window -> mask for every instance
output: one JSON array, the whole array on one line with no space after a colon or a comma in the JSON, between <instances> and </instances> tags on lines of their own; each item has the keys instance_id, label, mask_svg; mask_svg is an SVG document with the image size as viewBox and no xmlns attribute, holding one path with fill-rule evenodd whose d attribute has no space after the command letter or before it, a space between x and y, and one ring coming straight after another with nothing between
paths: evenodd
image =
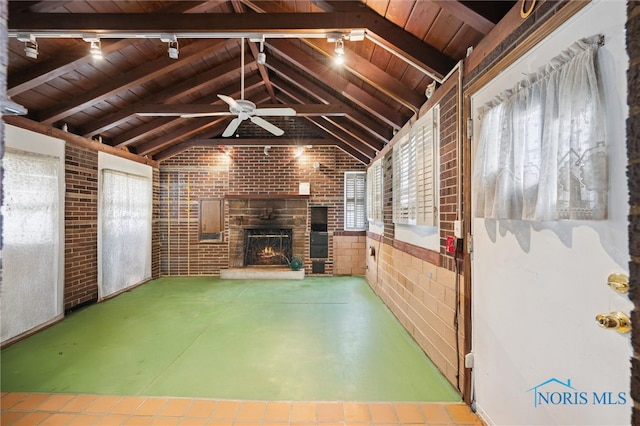
<instances>
[{"instance_id":1,"label":"window","mask_svg":"<svg viewBox=\"0 0 640 426\"><path fill-rule=\"evenodd\" d=\"M99 188L101 201L99 208L100 221L99 238L99 295L101 299L113 295L142 282L151 277L151 230L152 208L152 183L149 176L144 176L111 169L101 168L101 183ZM152 168L135 163L133 167L144 168L150 173ZM116 159L112 161L124 162L124 159ZM99 156L99 167L101 162Z\"/></svg>"},{"instance_id":2,"label":"window","mask_svg":"<svg viewBox=\"0 0 640 426\"><path fill-rule=\"evenodd\" d=\"M513 219L543 221L566 219L581 220L598 220L607 218L608 177L607 150L604 128L605 110L601 103L599 75L596 65L598 37L577 42L538 71L528 76L511 90L504 92L481 110L481 128L475 164L475 217L498 219Z\"/></svg>"},{"instance_id":3,"label":"window","mask_svg":"<svg viewBox=\"0 0 640 426\"><path fill-rule=\"evenodd\" d=\"M383 222L383 174L382 159L379 159L371 165L367 171L367 217L370 222Z\"/></svg>"},{"instance_id":4,"label":"window","mask_svg":"<svg viewBox=\"0 0 640 426\"><path fill-rule=\"evenodd\" d=\"M436 226L438 215L437 179L438 161L437 144L439 113L439 109L436 105L419 119L393 149L393 217L394 223L398 224L428 226Z\"/></svg>"},{"instance_id":5,"label":"window","mask_svg":"<svg viewBox=\"0 0 640 426\"><path fill-rule=\"evenodd\" d=\"M3 342L24 332L46 323L63 313L59 297L61 290L59 283L60 230L60 220L64 218L64 207L60 216L61 205L59 177L61 173L59 157L20 151L15 151L8 149L3 157L4 177L4 204L2 208L4 245L3 250L3 283L1 303L2 314L1 335Z\"/></svg>"},{"instance_id":6,"label":"window","mask_svg":"<svg viewBox=\"0 0 640 426\"><path fill-rule=\"evenodd\" d=\"M345 172L344 207L345 212L344 225L344 230L366 230L366 205L365 201L366 177L366 172Z\"/></svg>"},{"instance_id":7,"label":"window","mask_svg":"<svg viewBox=\"0 0 640 426\"><path fill-rule=\"evenodd\" d=\"M438 212L437 182L438 160L439 159L438 150L439 120L439 106L435 106L426 113L413 127L410 133L410 137L414 138L416 145L416 196L417 200L416 209L416 224L424 226L437 226Z\"/></svg>"},{"instance_id":8,"label":"window","mask_svg":"<svg viewBox=\"0 0 640 426\"><path fill-rule=\"evenodd\" d=\"M222 199L204 199L200 200L199 219L200 217L199 231L199 240L203 242L223 242L224 226L224 204Z\"/></svg>"}]
</instances>

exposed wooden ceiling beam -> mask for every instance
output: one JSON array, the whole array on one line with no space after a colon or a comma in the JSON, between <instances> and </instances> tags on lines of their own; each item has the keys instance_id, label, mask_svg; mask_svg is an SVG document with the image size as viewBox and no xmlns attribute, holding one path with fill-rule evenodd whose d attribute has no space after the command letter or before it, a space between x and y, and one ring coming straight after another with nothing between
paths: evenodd
<instances>
[{"instance_id":1,"label":"exposed wooden ceiling beam","mask_svg":"<svg viewBox=\"0 0 640 426\"><path fill-rule=\"evenodd\" d=\"M386 72L360 56L350 49L345 49L344 62L341 67L358 77L397 102L414 111L414 113L418 113L420 108L426 101L423 95L418 94L401 82ZM327 57L334 57L333 44L329 49L326 42L315 39L305 39L304 42Z\"/></svg>"},{"instance_id":2,"label":"exposed wooden ceiling beam","mask_svg":"<svg viewBox=\"0 0 640 426\"><path fill-rule=\"evenodd\" d=\"M210 70L199 74L192 78L183 81L143 99L138 103L133 104L116 112L93 121L79 130L79 133L89 137L93 136L118 125L122 123L135 114L137 106L142 104L165 103L172 102L199 90L206 86L213 86L231 77L235 77L240 78L241 70L233 61L228 61ZM245 66L244 73L251 72L255 67L252 63ZM260 81L250 78L245 83L251 86L256 84ZM246 59L250 58L247 54Z\"/></svg>"},{"instance_id":3,"label":"exposed wooden ceiling beam","mask_svg":"<svg viewBox=\"0 0 640 426\"><path fill-rule=\"evenodd\" d=\"M133 108L138 115L171 116L180 116L186 114L207 114L205 113L224 115L230 115L228 105L194 104L176 104L172 105L160 104L140 104ZM297 116L345 116L349 108L340 104L278 104L264 104L258 105L258 108L292 108L296 110Z\"/></svg>"},{"instance_id":4,"label":"exposed wooden ceiling beam","mask_svg":"<svg viewBox=\"0 0 640 426\"><path fill-rule=\"evenodd\" d=\"M175 60L164 56L140 66L113 80L100 85L94 89L87 91L53 107L37 113L40 121L46 124L51 124L67 116L78 112L87 106L104 100L116 94L149 81L198 60L201 60L202 56L217 51L228 41L225 40L199 40L181 49L180 59Z\"/></svg>"},{"instance_id":5,"label":"exposed wooden ceiling beam","mask_svg":"<svg viewBox=\"0 0 640 426\"><path fill-rule=\"evenodd\" d=\"M219 33L263 33L318 34L337 31L348 32L353 29L366 29L366 36L395 55L438 79L442 79L455 65L455 61L398 26L384 19L368 8L356 12L324 13L270 13L268 20L260 14L227 14L193 13L135 14L101 13L94 14L74 13L34 13L26 12L10 15L8 25L9 31L31 33L46 32L69 33L96 32L107 38L112 34L129 34L133 35L171 33L212 34Z\"/></svg>"},{"instance_id":6,"label":"exposed wooden ceiling beam","mask_svg":"<svg viewBox=\"0 0 640 426\"><path fill-rule=\"evenodd\" d=\"M162 136L155 138L151 141L146 142L136 147L136 150L139 155L144 155L160 151L161 149L170 145L177 140L194 135L203 130L222 123L226 121L227 117L204 117L202 118L192 119L189 123Z\"/></svg>"},{"instance_id":7,"label":"exposed wooden ceiling beam","mask_svg":"<svg viewBox=\"0 0 640 426\"><path fill-rule=\"evenodd\" d=\"M352 50L346 49L347 53L344 56L344 62L341 67L347 70L397 102L418 113L420 108L425 101L424 97L407 87L401 82L373 64L369 61L361 57ZM331 57L335 56L333 49L334 45L318 39L302 39L303 42L322 54L327 57ZM286 11L286 9L268 2L261 2L254 6L258 11L281 13ZM360 7L359 10L367 10Z\"/></svg>"},{"instance_id":8,"label":"exposed wooden ceiling beam","mask_svg":"<svg viewBox=\"0 0 640 426\"><path fill-rule=\"evenodd\" d=\"M343 142L364 155L370 160L374 158L377 151L372 149L337 127L330 123L318 117L304 117L309 121L317 126L320 134L326 137L336 139Z\"/></svg>"},{"instance_id":9,"label":"exposed wooden ceiling beam","mask_svg":"<svg viewBox=\"0 0 640 426\"><path fill-rule=\"evenodd\" d=\"M49 59L41 63L40 62L28 69L16 74L9 76L7 84L7 96L15 96L63 75L76 69L92 60L88 44L83 42L77 46L72 48L61 54L55 55ZM105 40L102 44L102 49L103 55L107 55L113 52L118 51L131 44L134 41L125 39L126 40Z\"/></svg>"},{"instance_id":10,"label":"exposed wooden ceiling beam","mask_svg":"<svg viewBox=\"0 0 640 426\"><path fill-rule=\"evenodd\" d=\"M324 115L321 117L326 120L352 137L364 145L379 152L385 145L377 141L373 140L361 131L360 131L358 127L353 125L353 123L347 124L338 121L336 117ZM303 100L284 93L280 95L282 100L289 103L291 99L299 101L303 101ZM314 126L317 123L313 122Z\"/></svg>"},{"instance_id":11,"label":"exposed wooden ceiling beam","mask_svg":"<svg viewBox=\"0 0 640 426\"><path fill-rule=\"evenodd\" d=\"M326 82L335 90L343 95L380 120L399 130L409 118L394 110L328 67L324 64L304 54L301 50L294 47L286 40L269 40L269 46L280 55L284 57L293 64L311 75L318 80Z\"/></svg>"},{"instance_id":12,"label":"exposed wooden ceiling beam","mask_svg":"<svg viewBox=\"0 0 640 426\"><path fill-rule=\"evenodd\" d=\"M484 35L490 32L494 28L495 24L487 18L466 6L459 1L445 0L430 0L435 4L440 7L448 13L454 16Z\"/></svg>"},{"instance_id":13,"label":"exposed wooden ceiling beam","mask_svg":"<svg viewBox=\"0 0 640 426\"><path fill-rule=\"evenodd\" d=\"M305 146L309 145L316 146L322 146L335 145L335 140L331 139L311 139L267 138L222 138L200 139L190 139L189 142L194 142L201 146L211 145L234 146Z\"/></svg>"},{"instance_id":14,"label":"exposed wooden ceiling beam","mask_svg":"<svg viewBox=\"0 0 640 426\"><path fill-rule=\"evenodd\" d=\"M304 78L287 65L272 58L269 60L267 65L275 72L285 80L293 85L303 92L308 94L319 101L327 103L343 103L343 101L337 98L322 88L315 84ZM367 131L373 136L384 143L388 143L391 139L393 135L391 129L386 127L380 122L373 120L361 113L353 109L346 115L349 119ZM287 90L286 86L282 84L281 80L274 77L272 79L277 86L282 90Z\"/></svg>"}]
</instances>

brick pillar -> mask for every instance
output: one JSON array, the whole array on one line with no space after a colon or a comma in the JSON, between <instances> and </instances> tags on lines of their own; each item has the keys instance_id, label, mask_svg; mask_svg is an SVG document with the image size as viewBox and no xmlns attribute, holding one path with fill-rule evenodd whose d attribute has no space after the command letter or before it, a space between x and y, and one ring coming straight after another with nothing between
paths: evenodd
<instances>
[{"instance_id":1,"label":"brick pillar","mask_svg":"<svg viewBox=\"0 0 640 426\"><path fill-rule=\"evenodd\" d=\"M627 121L627 139L628 167L627 172L630 196L629 235L629 246L631 258L629 267L630 271L630 298L635 307L632 313L632 323L634 327L632 333L632 343L634 354L632 359L631 386L631 396L635 403L633 408L631 424L640 424L640 1L629 1L627 12L628 19L626 29L627 49L630 60L627 74L629 117Z\"/></svg>"}]
</instances>

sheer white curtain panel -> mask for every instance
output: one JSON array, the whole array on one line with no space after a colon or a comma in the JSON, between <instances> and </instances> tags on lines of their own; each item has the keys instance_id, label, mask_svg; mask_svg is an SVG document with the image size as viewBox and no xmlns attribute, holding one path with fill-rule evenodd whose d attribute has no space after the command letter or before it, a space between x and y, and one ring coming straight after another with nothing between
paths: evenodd
<instances>
[{"instance_id":1,"label":"sheer white curtain panel","mask_svg":"<svg viewBox=\"0 0 640 426\"><path fill-rule=\"evenodd\" d=\"M102 175L101 234L100 242L101 246L101 271L100 294L101 298L114 294L139 283L150 277L151 273L151 236L152 186L150 180L144 177L103 168Z\"/></svg>"},{"instance_id":2,"label":"sheer white curtain panel","mask_svg":"<svg viewBox=\"0 0 640 426\"><path fill-rule=\"evenodd\" d=\"M59 225L60 217L58 168L59 158L40 154L7 150L3 159L4 176L3 180L4 204L2 208L3 234L3 275L0 287L1 311L1 337L3 342L50 321L63 313L58 301L59 291L58 275L60 244Z\"/></svg>"},{"instance_id":3,"label":"sheer white curtain panel","mask_svg":"<svg viewBox=\"0 0 640 426\"><path fill-rule=\"evenodd\" d=\"M475 216L494 219L517 219L539 221L549 221L565 219L578 220L598 220L607 218L608 169L607 148L604 129L605 111L602 104L601 89L596 57L600 36L578 41L543 67L520 82L512 89L503 93L481 109L481 130L475 162L474 182L475 192Z\"/></svg>"}]
</instances>

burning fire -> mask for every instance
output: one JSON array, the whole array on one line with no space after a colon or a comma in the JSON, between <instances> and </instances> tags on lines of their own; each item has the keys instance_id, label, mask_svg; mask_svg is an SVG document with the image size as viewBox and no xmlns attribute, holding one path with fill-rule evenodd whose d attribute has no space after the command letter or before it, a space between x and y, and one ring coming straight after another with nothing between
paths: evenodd
<instances>
[{"instance_id":1,"label":"burning fire","mask_svg":"<svg viewBox=\"0 0 640 426\"><path fill-rule=\"evenodd\" d=\"M261 257L265 258L269 258L273 257L280 256L280 252L276 251L273 247L269 246L266 247L265 246L261 252Z\"/></svg>"}]
</instances>

